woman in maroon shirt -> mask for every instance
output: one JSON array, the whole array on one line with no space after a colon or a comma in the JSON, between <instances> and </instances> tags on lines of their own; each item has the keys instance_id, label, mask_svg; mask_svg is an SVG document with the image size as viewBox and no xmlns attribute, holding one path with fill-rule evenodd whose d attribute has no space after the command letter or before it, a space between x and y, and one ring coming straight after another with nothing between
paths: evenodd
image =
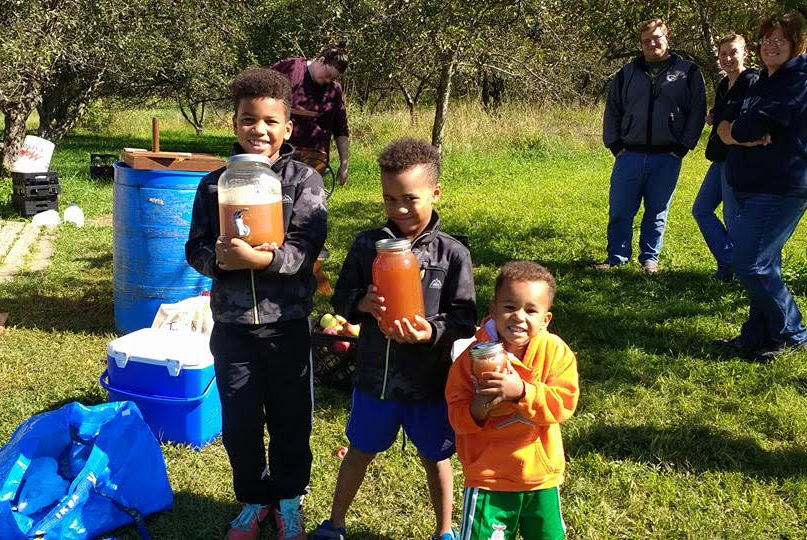
<instances>
[{"instance_id":1,"label":"woman in maroon shirt","mask_svg":"<svg viewBox=\"0 0 807 540\"><path fill-rule=\"evenodd\" d=\"M297 159L305 162L323 172L328 160L331 136L335 138L340 164L337 174L340 185L345 185L347 181L349 158L349 136L345 104L341 86L337 80L347 68L348 59L344 44L340 44L324 49L315 59L294 58L284 59L271 67L290 78L292 88L292 109L293 131L289 141L298 151Z\"/></svg>"}]
</instances>

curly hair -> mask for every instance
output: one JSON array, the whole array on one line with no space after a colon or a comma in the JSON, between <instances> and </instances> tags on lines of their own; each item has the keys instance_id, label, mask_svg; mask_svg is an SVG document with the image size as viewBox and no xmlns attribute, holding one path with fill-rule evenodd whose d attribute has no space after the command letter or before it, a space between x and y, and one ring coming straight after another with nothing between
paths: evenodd
<instances>
[{"instance_id":1,"label":"curly hair","mask_svg":"<svg viewBox=\"0 0 807 540\"><path fill-rule=\"evenodd\" d=\"M494 297L497 295L500 289L506 281L535 282L544 282L548 285L549 305L553 302L556 290L556 283L555 279L549 270L540 264L530 261L525 261L524 260L507 262L501 269L495 281L494 288Z\"/></svg>"},{"instance_id":2,"label":"curly hair","mask_svg":"<svg viewBox=\"0 0 807 540\"><path fill-rule=\"evenodd\" d=\"M382 173L398 173L406 170L416 165L422 165L427 173L428 181L433 185L437 185L439 180L441 159L439 149L421 140L405 138L394 141L384 148L378 158L378 163Z\"/></svg>"},{"instance_id":3,"label":"curly hair","mask_svg":"<svg viewBox=\"0 0 807 540\"><path fill-rule=\"evenodd\" d=\"M774 32L776 28L781 28L784 37L790 41L792 47L790 59L803 54L807 48L807 39L804 32L805 18L798 12L791 12L786 14L773 16L766 19L761 22L757 37L759 41L758 53L761 54L761 40Z\"/></svg>"},{"instance_id":4,"label":"curly hair","mask_svg":"<svg viewBox=\"0 0 807 540\"><path fill-rule=\"evenodd\" d=\"M333 67L338 70L340 74L345 72L348 66L349 61L347 51L347 47L346 42L341 42L323 49L318 56L323 59L323 63Z\"/></svg>"},{"instance_id":5,"label":"curly hair","mask_svg":"<svg viewBox=\"0 0 807 540\"><path fill-rule=\"evenodd\" d=\"M290 120L291 108L291 85L287 77L273 69L265 68L248 68L237 75L231 84L231 92L235 110L237 114L240 100L244 98L269 98L283 101L286 111L286 120Z\"/></svg>"}]
</instances>

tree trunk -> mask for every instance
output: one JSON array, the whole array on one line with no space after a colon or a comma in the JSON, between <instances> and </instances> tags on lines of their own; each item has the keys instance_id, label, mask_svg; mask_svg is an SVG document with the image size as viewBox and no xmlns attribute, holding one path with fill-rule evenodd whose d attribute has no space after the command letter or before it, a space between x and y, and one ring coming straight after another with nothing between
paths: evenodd
<instances>
[{"instance_id":1,"label":"tree trunk","mask_svg":"<svg viewBox=\"0 0 807 540\"><path fill-rule=\"evenodd\" d=\"M177 98L178 106L182 115L188 123L194 127L196 135L199 136L203 134L204 124L205 102L194 102L189 100L189 98ZM201 106L201 113L196 109Z\"/></svg>"},{"instance_id":2,"label":"tree trunk","mask_svg":"<svg viewBox=\"0 0 807 540\"><path fill-rule=\"evenodd\" d=\"M456 62L456 49L441 56L440 77L437 90L437 98L434 122L433 124L431 144L442 152L443 139L445 126L447 118L447 112L451 89L451 82Z\"/></svg>"},{"instance_id":3,"label":"tree trunk","mask_svg":"<svg viewBox=\"0 0 807 540\"><path fill-rule=\"evenodd\" d=\"M414 124L414 108L415 104L410 93L403 83L398 79L397 83L404 97L406 105L408 109L410 116L410 124Z\"/></svg>"},{"instance_id":4,"label":"tree trunk","mask_svg":"<svg viewBox=\"0 0 807 540\"><path fill-rule=\"evenodd\" d=\"M2 162L0 165L0 169L4 173L8 172L12 164L16 159L22 147L26 133L26 121L35 108L35 104L28 100L26 102L7 105L3 109L4 120L5 124L3 134L2 157Z\"/></svg>"}]
</instances>

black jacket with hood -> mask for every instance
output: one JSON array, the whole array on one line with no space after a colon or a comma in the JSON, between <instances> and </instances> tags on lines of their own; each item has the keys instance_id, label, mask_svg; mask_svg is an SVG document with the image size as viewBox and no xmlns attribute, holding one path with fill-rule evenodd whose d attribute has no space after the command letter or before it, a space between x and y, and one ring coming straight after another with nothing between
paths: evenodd
<instances>
[{"instance_id":1,"label":"black jacket with hood","mask_svg":"<svg viewBox=\"0 0 807 540\"><path fill-rule=\"evenodd\" d=\"M376 255L375 241L382 239L404 237L391 221L385 227L360 233L351 247L342 267L331 302L336 311L352 322L362 324L357 346L357 367L352 380L356 388L375 398L402 401L442 401L449 368L451 364L450 349L455 340L473 336L477 319L472 264L469 251L460 241L440 230L440 219L435 211L425 231L412 242L412 251L420 264L426 318L433 327L432 341L427 344L401 344L386 338L379 329L377 321L369 314L357 311L356 306L372 282L372 265Z\"/></svg>"}]
</instances>

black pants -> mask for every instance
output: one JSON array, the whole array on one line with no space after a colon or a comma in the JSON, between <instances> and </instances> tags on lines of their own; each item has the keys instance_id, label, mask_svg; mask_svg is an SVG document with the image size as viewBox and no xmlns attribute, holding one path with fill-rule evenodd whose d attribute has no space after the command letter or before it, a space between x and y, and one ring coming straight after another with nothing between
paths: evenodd
<instances>
[{"instance_id":1,"label":"black pants","mask_svg":"<svg viewBox=\"0 0 807 540\"><path fill-rule=\"evenodd\" d=\"M313 384L310 350L310 331L307 318L292 321L256 326L215 323L211 334L210 347L215 363L215 370L222 407L223 430L222 439L232 467L235 496L241 503L277 504L278 499L293 498L306 492L310 478L312 455L309 441L312 428ZM264 439L264 424L269 432L268 465Z\"/></svg>"}]
</instances>

